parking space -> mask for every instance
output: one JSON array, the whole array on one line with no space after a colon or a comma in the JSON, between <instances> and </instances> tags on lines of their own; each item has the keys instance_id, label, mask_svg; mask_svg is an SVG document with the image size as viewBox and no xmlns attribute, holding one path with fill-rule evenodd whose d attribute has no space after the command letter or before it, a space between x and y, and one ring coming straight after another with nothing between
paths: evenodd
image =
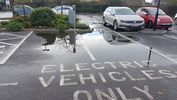
<instances>
[{"instance_id":1,"label":"parking space","mask_svg":"<svg viewBox=\"0 0 177 100\"><path fill-rule=\"evenodd\" d=\"M104 27L101 23L101 19L96 15L94 16L80 15L80 18L88 18L86 22L95 30L91 33L79 34L76 37L76 44L72 44L69 36L62 38L58 35L54 34L43 34L29 32L9 33L0 33L0 52L1 62L5 61L4 63L0 65L0 99L5 100L176 100L177 96L177 88L175 87L177 84L177 65L176 60L170 58L165 54L171 52L175 54L176 49L175 48L176 40L163 36L165 35L169 36L169 34L152 34L136 32L117 32L113 31L108 27ZM164 51L164 45L171 50ZM172 44L174 47L175 50L172 50ZM148 47L153 46L152 50Z\"/></svg>"},{"instance_id":2,"label":"parking space","mask_svg":"<svg viewBox=\"0 0 177 100\"><path fill-rule=\"evenodd\" d=\"M4 64L9 58L18 48L21 44L21 43L25 41L23 40L27 38L25 38L26 36L26 32L20 34L16 33L1 32L0 35L0 64Z\"/></svg>"}]
</instances>

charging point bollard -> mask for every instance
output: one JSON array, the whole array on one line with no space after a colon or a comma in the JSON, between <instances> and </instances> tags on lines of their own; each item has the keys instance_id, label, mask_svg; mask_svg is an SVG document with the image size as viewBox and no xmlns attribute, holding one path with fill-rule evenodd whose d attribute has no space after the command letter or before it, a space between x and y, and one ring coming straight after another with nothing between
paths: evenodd
<instances>
[{"instance_id":1,"label":"charging point bollard","mask_svg":"<svg viewBox=\"0 0 177 100\"><path fill-rule=\"evenodd\" d=\"M148 61L147 62L147 66L149 66L151 57L152 49L152 47L150 47L149 52Z\"/></svg>"}]
</instances>

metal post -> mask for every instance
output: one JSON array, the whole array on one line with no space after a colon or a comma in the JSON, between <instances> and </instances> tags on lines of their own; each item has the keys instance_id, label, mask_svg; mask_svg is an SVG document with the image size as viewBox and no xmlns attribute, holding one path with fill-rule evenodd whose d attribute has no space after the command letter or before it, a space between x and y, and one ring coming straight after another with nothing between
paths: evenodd
<instances>
[{"instance_id":1,"label":"metal post","mask_svg":"<svg viewBox=\"0 0 177 100\"><path fill-rule=\"evenodd\" d=\"M61 14L63 14L63 0L61 0Z\"/></svg>"},{"instance_id":2,"label":"metal post","mask_svg":"<svg viewBox=\"0 0 177 100\"><path fill-rule=\"evenodd\" d=\"M155 18L155 21L153 29L155 31L157 27L157 24L159 12L160 4L160 0L158 0L157 10Z\"/></svg>"},{"instance_id":3,"label":"metal post","mask_svg":"<svg viewBox=\"0 0 177 100\"><path fill-rule=\"evenodd\" d=\"M23 6L23 13L25 17L26 15L25 4L23 2L22 8Z\"/></svg>"},{"instance_id":4,"label":"metal post","mask_svg":"<svg viewBox=\"0 0 177 100\"><path fill-rule=\"evenodd\" d=\"M152 47L150 47L148 59L147 66L149 66L151 57L152 49Z\"/></svg>"},{"instance_id":5,"label":"metal post","mask_svg":"<svg viewBox=\"0 0 177 100\"><path fill-rule=\"evenodd\" d=\"M74 44L73 53L76 53L76 33L77 35L76 30L76 6L75 5L71 6L73 7L74 14L73 18L74 16L74 42L75 40Z\"/></svg>"}]
</instances>

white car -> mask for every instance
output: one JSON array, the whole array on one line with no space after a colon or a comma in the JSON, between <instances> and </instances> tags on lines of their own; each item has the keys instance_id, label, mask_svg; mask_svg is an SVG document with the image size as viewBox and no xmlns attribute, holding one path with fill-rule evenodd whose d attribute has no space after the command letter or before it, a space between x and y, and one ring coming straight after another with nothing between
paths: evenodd
<instances>
[{"instance_id":1,"label":"white car","mask_svg":"<svg viewBox=\"0 0 177 100\"><path fill-rule=\"evenodd\" d=\"M177 26L177 12L174 18L174 22Z\"/></svg>"},{"instance_id":2,"label":"white car","mask_svg":"<svg viewBox=\"0 0 177 100\"><path fill-rule=\"evenodd\" d=\"M72 10L73 9L72 6L64 5L62 6L57 6L53 8L52 7L52 11L56 13L57 14L62 14L62 11L64 15L69 15L69 10Z\"/></svg>"},{"instance_id":3,"label":"white car","mask_svg":"<svg viewBox=\"0 0 177 100\"><path fill-rule=\"evenodd\" d=\"M114 28L114 30L122 29L126 29L139 30L144 28L144 23L145 25L144 19L134 13L130 8L126 7L109 7L104 11L103 16L103 23L104 25L109 24L113 26Z\"/></svg>"}]
</instances>

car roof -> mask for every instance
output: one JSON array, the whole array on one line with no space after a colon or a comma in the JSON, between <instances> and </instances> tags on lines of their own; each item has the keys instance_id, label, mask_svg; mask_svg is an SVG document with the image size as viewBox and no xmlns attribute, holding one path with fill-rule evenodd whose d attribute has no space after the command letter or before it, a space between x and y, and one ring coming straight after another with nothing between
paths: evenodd
<instances>
[{"instance_id":1,"label":"car roof","mask_svg":"<svg viewBox=\"0 0 177 100\"><path fill-rule=\"evenodd\" d=\"M143 7L141 8L148 9L155 9L157 7Z\"/></svg>"},{"instance_id":2,"label":"car roof","mask_svg":"<svg viewBox=\"0 0 177 100\"><path fill-rule=\"evenodd\" d=\"M73 6L67 5L63 5L63 7L71 7ZM61 7L61 5L59 6L54 6L57 7Z\"/></svg>"},{"instance_id":3,"label":"car roof","mask_svg":"<svg viewBox=\"0 0 177 100\"><path fill-rule=\"evenodd\" d=\"M109 8L120 9L120 8L131 9L128 7L117 7L111 6L113 7L107 7Z\"/></svg>"}]
</instances>

